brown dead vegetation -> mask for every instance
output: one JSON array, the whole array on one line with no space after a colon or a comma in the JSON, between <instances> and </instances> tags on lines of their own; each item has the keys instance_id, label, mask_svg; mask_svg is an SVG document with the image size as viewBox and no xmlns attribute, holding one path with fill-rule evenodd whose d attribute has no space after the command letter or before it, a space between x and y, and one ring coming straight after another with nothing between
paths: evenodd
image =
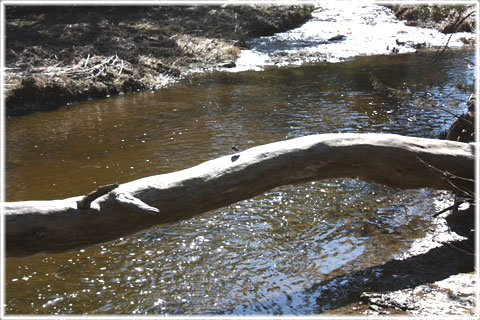
<instances>
[{"instance_id":1,"label":"brown dead vegetation","mask_svg":"<svg viewBox=\"0 0 480 320\"><path fill-rule=\"evenodd\" d=\"M313 7L309 6L145 6L141 7L125 6L6 6L6 56L5 80L6 114L11 116L52 109L71 102L104 97L125 93L160 88L170 77L178 77L192 68L206 68L225 65L232 65L245 41L254 36L268 35L298 26L309 18Z\"/></svg>"},{"instance_id":2,"label":"brown dead vegetation","mask_svg":"<svg viewBox=\"0 0 480 320\"><path fill-rule=\"evenodd\" d=\"M435 4L431 5L409 5L398 4L394 5L387 5L387 7L391 8L398 19L405 20L407 25L434 28L445 34L459 32L475 32L475 25L476 21L475 12L475 8L473 5L469 6L465 5L439 5Z\"/></svg>"}]
</instances>

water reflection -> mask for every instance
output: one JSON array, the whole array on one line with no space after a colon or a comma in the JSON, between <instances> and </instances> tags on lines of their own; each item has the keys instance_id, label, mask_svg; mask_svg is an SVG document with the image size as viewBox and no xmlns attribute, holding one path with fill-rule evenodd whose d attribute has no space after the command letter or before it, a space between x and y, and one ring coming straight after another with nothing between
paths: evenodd
<instances>
[{"instance_id":1,"label":"water reflection","mask_svg":"<svg viewBox=\"0 0 480 320\"><path fill-rule=\"evenodd\" d=\"M313 284L356 270L380 264L400 253L431 224L427 214L433 210L436 192L427 190L402 191L352 180L329 180L279 188L254 198L180 222L156 227L141 234L81 250L58 254L8 259L6 265L6 313L25 313L138 313L142 314L281 313L309 314L316 311L315 294L303 290ZM429 55L362 57L340 64L315 64L292 68L270 68L265 71L230 74L216 72L203 76L193 76L160 92L136 94L64 107L57 111L7 119L7 145L6 198L10 201L17 200L63 198L91 191L99 185L182 169L220 155L230 154L232 144L243 149L265 143L316 133L337 132L387 132L434 138L451 120L451 116L435 109L417 108L412 100L404 104L372 88L368 81L370 71L392 87L408 86L417 96L434 92L437 103L454 111L458 107L447 103L453 98L463 100L467 96L454 90L455 82L471 73L460 61L471 53L459 52L432 69ZM271 301L263 305L251 302Z\"/></svg>"}]
</instances>

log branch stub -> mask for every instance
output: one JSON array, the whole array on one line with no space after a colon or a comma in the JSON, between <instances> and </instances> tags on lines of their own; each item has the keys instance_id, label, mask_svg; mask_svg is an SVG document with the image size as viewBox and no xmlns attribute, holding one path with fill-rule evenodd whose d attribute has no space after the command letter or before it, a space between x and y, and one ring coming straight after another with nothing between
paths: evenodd
<instances>
[{"instance_id":1,"label":"log branch stub","mask_svg":"<svg viewBox=\"0 0 480 320\"><path fill-rule=\"evenodd\" d=\"M160 213L160 209L150 206L139 199L133 196L128 192L124 191L124 192L113 191L115 202L122 207L127 210L141 213L156 214Z\"/></svg>"},{"instance_id":2,"label":"log branch stub","mask_svg":"<svg viewBox=\"0 0 480 320\"><path fill-rule=\"evenodd\" d=\"M120 185L118 184L107 184L109 185L104 185L99 187L95 190L86 195L79 201L77 201L77 208L82 210L89 209L92 202L98 198L106 194L115 189Z\"/></svg>"}]
</instances>

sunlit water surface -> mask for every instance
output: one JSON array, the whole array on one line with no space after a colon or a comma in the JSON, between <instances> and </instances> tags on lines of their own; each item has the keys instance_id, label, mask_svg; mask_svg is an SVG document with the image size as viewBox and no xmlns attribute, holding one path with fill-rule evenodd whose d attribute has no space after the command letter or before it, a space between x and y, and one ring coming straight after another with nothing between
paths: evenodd
<instances>
[{"instance_id":1,"label":"sunlit water surface","mask_svg":"<svg viewBox=\"0 0 480 320\"><path fill-rule=\"evenodd\" d=\"M226 70L234 71L243 70L260 70L267 65L301 64L307 62L336 62L359 55L388 54L394 52L404 53L417 51L419 47L424 48L441 47L448 44L449 47L459 47L463 45L462 38L467 39L474 37L473 33L466 33L444 34L434 29L405 25L404 21L399 21L391 10L382 5L348 2L338 2L324 3L312 13L312 18L300 27L270 36L256 38L248 42L249 48L241 52L235 68Z\"/></svg>"},{"instance_id":2,"label":"sunlit water surface","mask_svg":"<svg viewBox=\"0 0 480 320\"><path fill-rule=\"evenodd\" d=\"M6 119L6 197L8 201L63 198L88 193L100 185L116 182L123 183L137 178L179 170L231 152L231 146L236 145L243 149L267 143L311 134L337 132L384 132L423 137L434 138L453 121L453 116L431 105L459 114L464 111L467 95L454 88L459 81L471 80L475 75L464 58L473 60L472 51L446 52L441 60L433 64L433 52L355 58L341 63L319 63L293 67L267 67L261 72L250 71L235 73L216 72L192 76L163 90L129 95L66 106L57 111ZM404 191L353 180L328 180L278 188L263 195L179 222L154 227L144 233L72 252L6 259L6 312L13 314L52 314L56 313L99 314L123 313L134 314L310 314L326 309L315 302L320 293L314 285L336 276L383 263L403 252L417 238L422 236L431 223L429 216L434 210L437 191L425 190ZM376 92L369 81L371 72L387 86L411 90L411 96L401 101L385 92Z\"/></svg>"}]
</instances>

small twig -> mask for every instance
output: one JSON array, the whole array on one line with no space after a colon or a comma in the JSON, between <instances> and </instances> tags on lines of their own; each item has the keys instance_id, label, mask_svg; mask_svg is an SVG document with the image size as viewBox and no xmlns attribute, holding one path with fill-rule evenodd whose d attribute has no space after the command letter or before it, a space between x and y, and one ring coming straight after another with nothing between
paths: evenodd
<instances>
[{"instance_id":1,"label":"small twig","mask_svg":"<svg viewBox=\"0 0 480 320\"><path fill-rule=\"evenodd\" d=\"M448 242L445 242L445 244L449 245L451 248L452 246L452 248L469 255L474 256L475 256L475 253L467 251L452 244Z\"/></svg>"},{"instance_id":2,"label":"small twig","mask_svg":"<svg viewBox=\"0 0 480 320\"><path fill-rule=\"evenodd\" d=\"M449 242L444 242L439 239L435 236L433 239L438 242L442 244L447 245L454 249L466 254L474 256L475 254L475 253L467 251L464 249L458 247Z\"/></svg>"},{"instance_id":3,"label":"small twig","mask_svg":"<svg viewBox=\"0 0 480 320\"><path fill-rule=\"evenodd\" d=\"M434 56L432 64L436 63L440 58L443 54L448 46L449 43L453 35L453 32L449 37L446 43L443 47L442 51L439 53L438 54L439 48L436 52Z\"/></svg>"},{"instance_id":4,"label":"small twig","mask_svg":"<svg viewBox=\"0 0 480 320\"><path fill-rule=\"evenodd\" d=\"M454 205L456 204L452 205L440 211L433 214L432 213L432 217L436 217L445 212L450 210L454 209L456 205Z\"/></svg>"},{"instance_id":5,"label":"small twig","mask_svg":"<svg viewBox=\"0 0 480 320\"><path fill-rule=\"evenodd\" d=\"M101 68L103 69L100 69L98 73L93 76L96 77L101 74L104 70L104 67Z\"/></svg>"},{"instance_id":6,"label":"small twig","mask_svg":"<svg viewBox=\"0 0 480 320\"><path fill-rule=\"evenodd\" d=\"M118 74L118 76L120 76L123 70L124 64L123 59L121 59L121 65L120 70Z\"/></svg>"},{"instance_id":7,"label":"small twig","mask_svg":"<svg viewBox=\"0 0 480 320\"><path fill-rule=\"evenodd\" d=\"M85 68L86 67L88 63L90 58L90 54L89 53L86 59L83 67Z\"/></svg>"},{"instance_id":8,"label":"small twig","mask_svg":"<svg viewBox=\"0 0 480 320\"><path fill-rule=\"evenodd\" d=\"M459 17L454 25L454 31L456 31L456 28L462 24L468 17L475 13L475 11L473 11L471 12L464 17L459 22L460 15Z\"/></svg>"},{"instance_id":9,"label":"small twig","mask_svg":"<svg viewBox=\"0 0 480 320\"><path fill-rule=\"evenodd\" d=\"M432 63L436 63L440 58L443 54L448 46L449 43L452 37L458 26L462 23L471 15L475 13L475 11L472 11L460 20L460 15L457 19L453 26L453 31L455 31L451 33L446 43L443 47L441 52L439 54L437 49L437 51L434 56L433 61Z\"/></svg>"},{"instance_id":10,"label":"small twig","mask_svg":"<svg viewBox=\"0 0 480 320\"><path fill-rule=\"evenodd\" d=\"M426 104L427 102L429 103L431 107L436 108L455 117L459 119L461 116L458 115L450 111L439 106L434 104L434 103L430 101L426 98L419 96L417 96L418 99L422 99Z\"/></svg>"},{"instance_id":11,"label":"small twig","mask_svg":"<svg viewBox=\"0 0 480 320\"><path fill-rule=\"evenodd\" d=\"M476 65L475 62L467 58L462 59L464 60L468 63L474 66Z\"/></svg>"},{"instance_id":12,"label":"small twig","mask_svg":"<svg viewBox=\"0 0 480 320\"><path fill-rule=\"evenodd\" d=\"M474 183L473 179L461 177L453 174L445 170L441 170L429 164L417 156L417 159L428 168L433 172L439 176L439 178L445 181L457 190L464 193L469 196L474 197L474 193L470 190L457 184L456 184L452 181L453 179L462 180L466 182L469 182Z\"/></svg>"},{"instance_id":13,"label":"small twig","mask_svg":"<svg viewBox=\"0 0 480 320\"><path fill-rule=\"evenodd\" d=\"M171 65L169 69L165 74L167 74L171 72L174 67L176 63L182 59L183 59L183 57L179 57L181 58L176 59Z\"/></svg>"}]
</instances>

